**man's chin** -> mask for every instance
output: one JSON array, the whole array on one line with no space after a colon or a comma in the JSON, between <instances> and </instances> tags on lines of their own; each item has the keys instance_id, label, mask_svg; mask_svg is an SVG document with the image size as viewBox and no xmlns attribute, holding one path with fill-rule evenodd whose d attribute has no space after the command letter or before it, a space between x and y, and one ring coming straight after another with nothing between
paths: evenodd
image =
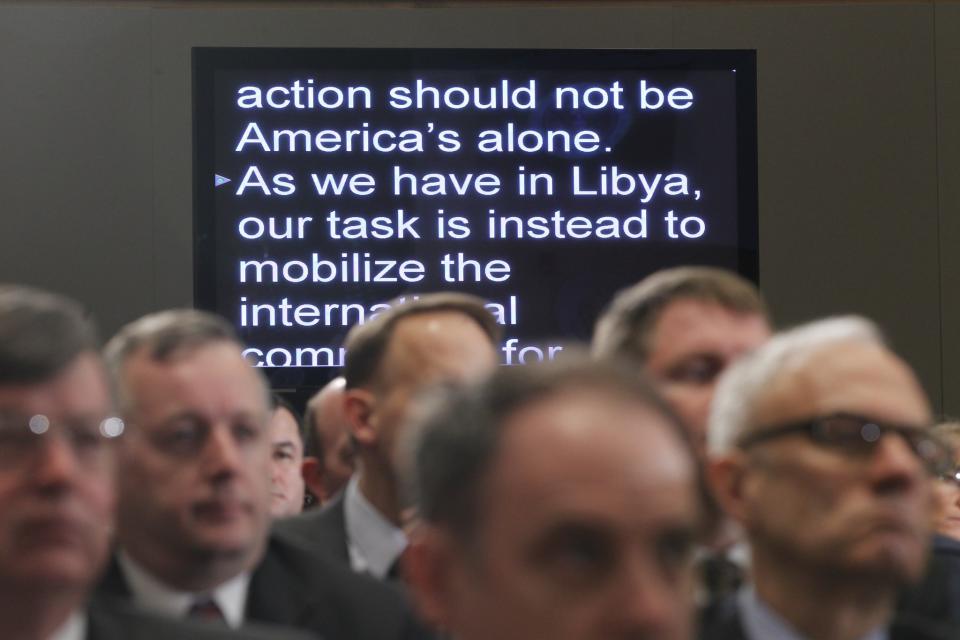
<instances>
[{"instance_id":1,"label":"man's chin","mask_svg":"<svg viewBox=\"0 0 960 640\"><path fill-rule=\"evenodd\" d=\"M16 582L25 589L78 590L88 590L100 573L104 563L98 561L94 554L80 554L74 551L52 550L48 552L27 554L18 558L17 567L10 567L9 575L16 577Z\"/></svg>"},{"instance_id":2,"label":"man's chin","mask_svg":"<svg viewBox=\"0 0 960 640\"><path fill-rule=\"evenodd\" d=\"M196 523L189 535L195 549L202 551L204 555L229 557L246 555L259 548L266 536L266 532L255 526L252 521L247 520L240 522L216 523Z\"/></svg>"},{"instance_id":3,"label":"man's chin","mask_svg":"<svg viewBox=\"0 0 960 640\"><path fill-rule=\"evenodd\" d=\"M940 534L954 539L955 540L960 541L960 517L952 517L946 519L939 524L938 531Z\"/></svg>"},{"instance_id":4,"label":"man's chin","mask_svg":"<svg viewBox=\"0 0 960 640\"><path fill-rule=\"evenodd\" d=\"M901 585L913 584L921 579L926 564L927 554L927 547L913 536L892 535L881 535L867 543L859 556L854 563L854 568L859 570L867 579L880 582L891 582Z\"/></svg>"}]
</instances>

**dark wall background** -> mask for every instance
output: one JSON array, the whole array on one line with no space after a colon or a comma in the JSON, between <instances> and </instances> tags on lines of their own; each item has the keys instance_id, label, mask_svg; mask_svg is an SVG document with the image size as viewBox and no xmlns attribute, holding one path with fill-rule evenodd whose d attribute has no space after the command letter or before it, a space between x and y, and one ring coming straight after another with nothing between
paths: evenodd
<instances>
[{"instance_id":1,"label":"dark wall background","mask_svg":"<svg viewBox=\"0 0 960 640\"><path fill-rule=\"evenodd\" d=\"M960 415L960 27L960 2L802 3L468 3L423 6L388 3L0 2L0 280L32 283L75 295L95 310L106 334L147 311L192 302L190 47L195 46L347 46L751 48L758 49L761 285L782 325L829 314L854 311L875 318L918 372L938 408Z\"/></svg>"}]
</instances>

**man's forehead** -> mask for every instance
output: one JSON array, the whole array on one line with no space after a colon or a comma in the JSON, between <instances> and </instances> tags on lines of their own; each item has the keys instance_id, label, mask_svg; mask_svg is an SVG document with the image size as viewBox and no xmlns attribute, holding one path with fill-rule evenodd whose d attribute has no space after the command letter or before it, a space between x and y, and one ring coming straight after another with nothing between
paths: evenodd
<instances>
[{"instance_id":1,"label":"man's forehead","mask_svg":"<svg viewBox=\"0 0 960 640\"><path fill-rule=\"evenodd\" d=\"M111 405L105 371L98 354L90 352L80 354L49 379L29 384L0 384L0 412L41 414L49 416L86 416L101 418L110 411Z\"/></svg>"},{"instance_id":2,"label":"man's forehead","mask_svg":"<svg viewBox=\"0 0 960 640\"><path fill-rule=\"evenodd\" d=\"M734 356L755 348L770 336L770 326L765 316L757 312L735 310L713 301L694 298L680 298L667 304L659 313L650 334L648 347L651 359L699 351L718 351L723 355Z\"/></svg>"},{"instance_id":3,"label":"man's forehead","mask_svg":"<svg viewBox=\"0 0 960 640\"><path fill-rule=\"evenodd\" d=\"M272 429L274 442L285 441L300 443L299 428L296 419L290 411L284 407L280 406L275 409L272 415L270 424Z\"/></svg>"},{"instance_id":4,"label":"man's forehead","mask_svg":"<svg viewBox=\"0 0 960 640\"><path fill-rule=\"evenodd\" d=\"M929 403L912 370L893 353L881 345L865 342L847 342L823 346L800 357L768 382L764 392L756 403L752 422L758 425L774 424L836 413L851 413L888 421L922 425L930 420Z\"/></svg>"},{"instance_id":5,"label":"man's forehead","mask_svg":"<svg viewBox=\"0 0 960 640\"><path fill-rule=\"evenodd\" d=\"M243 357L239 347L227 341L219 341L177 350L157 359L149 348L143 347L133 352L125 362L125 374L147 374L163 377L176 377L184 375L184 371L195 369L213 368L237 373L245 371L251 367Z\"/></svg>"},{"instance_id":6,"label":"man's forehead","mask_svg":"<svg viewBox=\"0 0 960 640\"><path fill-rule=\"evenodd\" d=\"M257 411L265 414L267 410L266 388L259 379L256 372L243 357L238 346L225 341L207 344L181 351L161 360L155 360L145 348L136 352L128 359L123 372L127 385L139 406L143 406L144 401L154 400L172 411L178 409L172 401L203 404L228 412Z\"/></svg>"},{"instance_id":7,"label":"man's forehead","mask_svg":"<svg viewBox=\"0 0 960 640\"><path fill-rule=\"evenodd\" d=\"M560 394L529 405L507 418L501 445L492 472L503 474L503 487L507 488L517 482L526 482L529 488L562 493L564 485L574 490L581 484L633 484L692 483L693 463L675 430L660 413L639 401L632 401L607 393L579 390Z\"/></svg>"}]
</instances>

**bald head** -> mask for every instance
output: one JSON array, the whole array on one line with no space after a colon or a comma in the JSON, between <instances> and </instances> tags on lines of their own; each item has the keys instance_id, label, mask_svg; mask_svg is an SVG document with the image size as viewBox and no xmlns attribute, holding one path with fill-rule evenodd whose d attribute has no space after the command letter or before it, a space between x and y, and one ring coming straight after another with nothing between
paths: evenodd
<instances>
[{"instance_id":1,"label":"bald head","mask_svg":"<svg viewBox=\"0 0 960 640\"><path fill-rule=\"evenodd\" d=\"M307 487L320 503L327 502L345 486L354 470L354 452L344 408L345 378L337 377L322 388L308 402L305 416L306 438L302 475Z\"/></svg>"}]
</instances>

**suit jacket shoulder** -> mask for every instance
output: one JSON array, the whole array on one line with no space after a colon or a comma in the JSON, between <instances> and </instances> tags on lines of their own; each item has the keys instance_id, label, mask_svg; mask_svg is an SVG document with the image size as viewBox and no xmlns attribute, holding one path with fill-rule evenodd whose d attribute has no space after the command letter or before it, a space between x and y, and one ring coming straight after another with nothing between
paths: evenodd
<instances>
[{"instance_id":1,"label":"suit jacket shoulder","mask_svg":"<svg viewBox=\"0 0 960 640\"><path fill-rule=\"evenodd\" d=\"M744 631L735 595L731 596L699 611L700 632L698 636L699 640L751 640ZM896 615L889 627L889 640L954 640L959 637L957 628L922 619Z\"/></svg>"},{"instance_id":2,"label":"suit jacket shoulder","mask_svg":"<svg viewBox=\"0 0 960 640\"><path fill-rule=\"evenodd\" d=\"M117 600L95 598L88 608L88 623L87 640L247 640L317 640L317 636L293 630L273 627L245 627L239 631L211 624L169 619L147 614Z\"/></svg>"},{"instance_id":3,"label":"suit jacket shoulder","mask_svg":"<svg viewBox=\"0 0 960 640\"><path fill-rule=\"evenodd\" d=\"M408 640L434 637L418 623L405 596L399 589L353 571L282 536L272 535L265 556L251 577L248 594L247 617L251 621L271 623L305 629L320 634L327 640Z\"/></svg>"},{"instance_id":4,"label":"suit jacket shoulder","mask_svg":"<svg viewBox=\"0 0 960 640\"><path fill-rule=\"evenodd\" d=\"M925 576L921 582L904 593L898 607L898 612L909 618L932 620L942 624L960 625L960 542L938 535L933 540L932 551Z\"/></svg>"},{"instance_id":5,"label":"suit jacket shoulder","mask_svg":"<svg viewBox=\"0 0 960 640\"><path fill-rule=\"evenodd\" d=\"M344 506L344 491L333 502L318 509L306 512L294 517L280 520L274 526L274 531L280 536L294 541L314 552L342 565L350 566L350 562L346 530Z\"/></svg>"}]
</instances>

